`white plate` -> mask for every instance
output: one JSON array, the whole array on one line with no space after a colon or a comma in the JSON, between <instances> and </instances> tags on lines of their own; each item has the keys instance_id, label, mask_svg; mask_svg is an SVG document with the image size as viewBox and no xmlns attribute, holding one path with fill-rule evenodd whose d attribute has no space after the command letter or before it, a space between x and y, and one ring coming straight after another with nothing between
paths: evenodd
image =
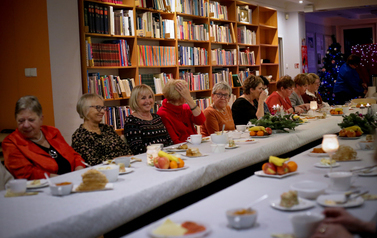
<instances>
[{"instance_id":1,"label":"white plate","mask_svg":"<svg viewBox=\"0 0 377 238\"><path fill-rule=\"evenodd\" d=\"M135 170L132 168L125 168L126 171L124 172L119 172L119 175L121 175L133 172Z\"/></svg>"},{"instance_id":2,"label":"white plate","mask_svg":"<svg viewBox=\"0 0 377 238\"><path fill-rule=\"evenodd\" d=\"M283 175L274 175L266 174L262 171L264 170L262 170L254 172L255 175L265 177L280 178L282 178L296 174L298 174L298 172L297 171L288 173Z\"/></svg>"},{"instance_id":3,"label":"white plate","mask_svg":"<svg viewBox=\"0 0 377 238\"><path fill-rule=\"evenodd\" d=\"M202 153L202 155L200 156L186 156L185 152L184 154L182 153L183 154L179 154L187 158L194 158L208 156L208 154Z\"/></svg>"},{"instance_id":4,"label":"white plate","mask_svg":"<svg viewBox=\"0 0 377 238\"><path fill-rule=\"evenodd\" d=\"M171 169L162 169L154 167L157 171L169 172L173 172L186 169L190 167L187 166L185 166L181 168Z\"/></svg>"},{"instance_id":5,"label":"white plate","mask_svg":"<svg viewBox=\"0 0 377 238\"><path fill-rule=\"evenodd\" d=\"M299 204L297 205L295 205L289 208L280 206L280 203L281 199L279 198L280 199L272 200L270 203L271 206L276 209L286 211L292 211L305 210L311 208L315 206L315 203L311 201L302 198L298 198L299 202Z\"/></svg>"},{"instance_id":6,"label":"white plate","mask_svg":"<svg viewBox=\"0 0 377 238\"><path fill-rule=\"evenodd\" d=\"M253 139L235 139L234 142L240 144L252 144L257 142Z\"/></svg>"},{"instance_id":7,"label":"white plate","mask_svg":"<svg viewBox=\"0 0 377 238\"><path fill-rule=\"evenodd\" d=\"M201 142L203 142L201 143L207 142L211 140L209 136L207 137L203 137ZM191 141L190 140L186 140L186 142L191 143Z\"/></svg>"},{"instance_id":8,"label":"white plate","mask_svg":"<svg viewBox=\"0 0 377 238\"><path fill-rule=\"evenodd\" d=\"M342 137L338 136L338 138L345 140L356 140L361 138L361 136L357 137Z\"/></svg>"},{"instance_id":9,"label":"white plate","mask_svg":"<svg viewBox=\"0 0 377 238\"><path fill-rule=\"evenodd\" d=\"M329 168L333 167L331 168L339 167L340 165L340 164L336 162L336 163L331 166L330 165L326 165L322 164L319 162L320 163L315 163L314 166L320 168Z\"/></svg>"},{"instance_id":10,"label":"white plate","mask_svg":"<svg viewBox=\"0 0 377 238\"><path fill-rule=\"evenodd\" d=\"M234 149L240 147L238 145L232 146L234 147L229 147L229 145L227 145L226 144L225 149Z\"/></svg>"},{"instance_id":11,"label":"white plate","mask_svg":"<svg viewBox=\"0 0 377 238\"><path fill-rule=\"evenodd\" d=\"M34 185L32 183L34 180L27 181L27 188L38 188L45 187L49 185L47 180L45 179L38 179L40 180L40 184Z\"/></svg>"},{"instance_id":12,"label":"white plate","mask_svg":"<svg viewBox=\"0 0 377 238\"><path fill-rule=\"evenodd\" d=\"M73 185L72 191L73 193L88 192L102 191L106 190L110 190L114 189L114 187L113 183L107 183L105 187L106 188L101 189L101 190L85 191L76 191L76 190L79 185L75 184L77 185Z\"/></svg>"},{"instance_id":13,"label":"white plate","mask_svg":"<svg viewBox=\"0 0 377 238\"><path fill-rule=\"evenodd\" d=\"M309 156L314 157L328 157L330 156L326 153L313 153L312 152L308 153Z\"/></svg>"},{"instance_id":14,"label":"white plate","mask_svg":"<svg viewBox=\"0 0 377 238\"><path fill-rule=\"evenodd\" d=\"M266 135L262 136L249 136L252 138L268 138L271 136L269 135Z\"/></svg>"},{"instance_id":15,"label":"white plate","mask_svg":"<svg viewBox=\"0 0 377 238\"><path fill-rule=\"evenodd\" d=\"M344 208L359 206L363 204L364 200L362 197L359 197L353 200L351 195L351 198L347 203L343 204L331 204L327 202L330 201L344 201L345 197L344 194L333 194L329 195L321 195L316 199L317 203L323 206L332 207L346 207Z\"/></svg>"},{"instance_id":16,"label":"white plate","mask_svg":"<svg viewBox=\"0 0 377 238\"><path fill-rule=\"evenodd\" d=\"M345 114L331 114L331 116L343 116Z\"/></svg>"},{"instance_id":17,"label":"white plate","mask_svg":"<svg viewBox=\"0 0 377 238\"><path fill-rule=\"evenodd\" d=\"M338 161L337 159L337 162L351 162L360 161L363 159L359 158L355 158L357 159L350 160Z\"/></svg>"},{"instance_id":18,"label":"white plate","mask_svg":"<svg viewBox=\"0 0 377 238\"><path fill-rule=\"evenodd\" d=\"M184 152L188 149L179 149L175 147L171 148L165 148L164 150L168 151L169 152Z\"/></svg>"},{"instance_id":19,"label":"white plate","mask_svg":"<svg viewBox=\"0 0 377 238\"><path fill-rule=\"evenodd\" d=\"M168 238L166 237L173 238L179 237L190 238L197 238L206 236L207 234L211 232L211 230L210 226L204 223L200 222L192 221L194 222L205 227L206 229L204 231L188 235L178 236L165 236L157 235L153 234L153 231L163 223L164 221L160 222L159 222L152 225L148 231L149 236L155 238ZM179 222L173 221L174 222L180 224L184 223L186 221L177 221ZM191 220L186 220L189 221Z\"/></svg>"},{"instance_id":20,"label":"white plate","mask_svg":"<svg viewBox=\"0 0 377 238\"><path fill-rule=\"evenodd\" d=\"M372 169L370 173L364 173L361 171L355 171L355 174L356 172L359 176L366 177L373 176L377 176L377 167L376 167ZM357 167L353 167L352 169L358 169L363 167L355 166Z\"/></svg>"}]
</instances>

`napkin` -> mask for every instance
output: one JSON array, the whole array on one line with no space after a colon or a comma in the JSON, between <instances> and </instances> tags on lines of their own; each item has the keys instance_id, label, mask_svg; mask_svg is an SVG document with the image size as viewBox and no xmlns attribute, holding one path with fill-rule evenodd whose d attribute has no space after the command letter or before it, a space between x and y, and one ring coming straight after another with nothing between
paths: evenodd
<instances>
[{"instance_id":1,"label":"napkin","mask_svg":"<svg viewBox=\"0 0 377 238\"><path fill-rule=\"evenodd\" d=\"M22 194L18 193L14 193L9 190L11 189L7 189L6 194L5 193L4 197L12 197L25 196L29 196L36 195L39 193L37 192L30 192L20 193Z\"/></svg>"}]
</instances>

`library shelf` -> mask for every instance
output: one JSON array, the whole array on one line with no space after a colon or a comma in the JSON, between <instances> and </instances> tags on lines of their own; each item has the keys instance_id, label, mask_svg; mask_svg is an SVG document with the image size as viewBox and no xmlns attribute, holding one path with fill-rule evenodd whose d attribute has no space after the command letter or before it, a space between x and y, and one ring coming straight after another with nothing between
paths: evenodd
<instances>
[{"instance_id":1,"label":"library shelf","mask_svg":"<svg viewBox=\"0 0 377 238\"><path fill-rule=\"evenodd\" d=\"M169 38L157 38L149 37L137 36L137 39L142 40L158 41L174 41L177 39L171 38L173 39Z\"/></svg>"},{"instance_id":2,"label":"library shelf","mask_svg":"<svg viewBox=\"0 0 377 238\"><path fill-rule=\"evenodd\" d=\"M136 66L88 66L87 69L136 69Z\"/></svg>"},{"instance_id":3,"label":"library shelf","mask_svg":"<svg viewBox=\"0 0 377 238\"><path fill-rule=\"evenodd\" d=\"M183 13L176 13L177 16L188 17L186 18L197 19L201 19L208 20L208 17L202 16L194 15Z\"/></svg>"}]
</instances>

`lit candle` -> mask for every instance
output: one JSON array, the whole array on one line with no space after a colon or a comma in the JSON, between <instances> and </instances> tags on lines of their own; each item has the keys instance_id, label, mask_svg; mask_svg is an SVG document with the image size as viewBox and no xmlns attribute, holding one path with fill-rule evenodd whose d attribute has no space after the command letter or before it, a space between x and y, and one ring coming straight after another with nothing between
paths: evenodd
<instances>
[{"instance_id":1,"label":"lit candle","mask_svg":"<svg viewBox=\"0 0 377 238\"><path fill-rule=\"evenodd\" d=\"M338 150L339 146L337 135L333 134L327 134L323 136L322 147L322 148L325 152L329 154L330 160L330 173L332 170L332 162L331 164L332 159L332 155Z\"/></svg>"}]
</instances>

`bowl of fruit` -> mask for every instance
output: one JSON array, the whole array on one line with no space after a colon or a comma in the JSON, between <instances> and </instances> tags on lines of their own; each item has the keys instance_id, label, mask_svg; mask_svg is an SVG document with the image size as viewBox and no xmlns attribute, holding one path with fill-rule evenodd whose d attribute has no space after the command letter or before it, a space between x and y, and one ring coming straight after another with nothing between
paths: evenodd
<instances>
[{"instance_id":1,"label":"bowl of fruit","mask_svg":"<svg viewBox=\"0 0 377 238\"><path fill-rule=\"evenodd\" d=\"M268 127L264 128L266 127L260 126L254 126L249 128L249 133L251 137L264 137L268 136L272 134L272 129Z\"/></svg>"}]
</instances>

